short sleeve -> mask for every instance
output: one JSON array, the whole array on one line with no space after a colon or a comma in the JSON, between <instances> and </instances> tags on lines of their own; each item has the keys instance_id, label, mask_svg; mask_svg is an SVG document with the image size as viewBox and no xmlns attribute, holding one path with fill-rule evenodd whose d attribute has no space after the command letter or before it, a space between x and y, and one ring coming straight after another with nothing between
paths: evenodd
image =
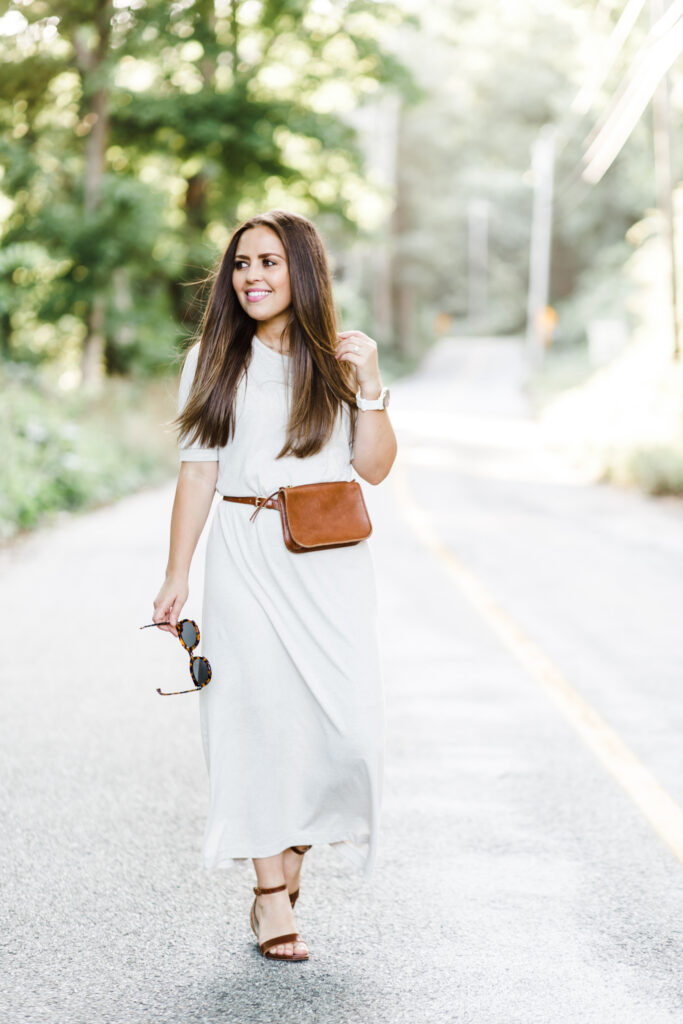
<instances>
[{"instance_id":1,"label":"short sleeve","mask_svg":"<svg viewBox=\"0 0 683 1024\"><path fill-rule=\"evenodd\" d=\"M188 352L182 369L179 387L177 412L181 412L187 402L196 371L199 351L199 341ZM197 443L191 444L184 444L181 439L178 444L179 454L179 461L219 461L219 447L204 447Z\"/></svg>"}]
</instances>

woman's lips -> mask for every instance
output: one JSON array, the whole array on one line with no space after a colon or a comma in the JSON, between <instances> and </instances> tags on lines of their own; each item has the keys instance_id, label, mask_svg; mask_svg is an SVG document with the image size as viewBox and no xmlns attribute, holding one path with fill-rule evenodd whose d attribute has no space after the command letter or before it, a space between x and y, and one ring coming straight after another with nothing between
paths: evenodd
<instances>
[{"instance_id":1,"label":"woman's lips","mask_svg":"<svg viewBox=\"0 0 683 1024\"><path fill-rule=\"evenodd\" d=\"M247 302L257 302L261 301L272 293L270 291L262 290L253 290L246 292Z\"/></svg>"}]
</instances>

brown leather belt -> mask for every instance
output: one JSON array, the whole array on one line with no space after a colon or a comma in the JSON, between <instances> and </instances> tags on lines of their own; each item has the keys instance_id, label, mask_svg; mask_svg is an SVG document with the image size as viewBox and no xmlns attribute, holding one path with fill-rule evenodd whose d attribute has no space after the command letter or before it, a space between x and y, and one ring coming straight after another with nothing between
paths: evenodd
<instances>
[{"instance_id":1,"label":"brown leather belt","mask_svg":"<svg viewBox=\"0 0 683 1024\"><path fill-rule=\"evenodd\" d=\"M254 496L231 496L223 495L223 500L254 505L261 505L261 507L265 507L279 509L279 505L277 497L272 497L265 498Z\"/></svg>"}]
</instances>

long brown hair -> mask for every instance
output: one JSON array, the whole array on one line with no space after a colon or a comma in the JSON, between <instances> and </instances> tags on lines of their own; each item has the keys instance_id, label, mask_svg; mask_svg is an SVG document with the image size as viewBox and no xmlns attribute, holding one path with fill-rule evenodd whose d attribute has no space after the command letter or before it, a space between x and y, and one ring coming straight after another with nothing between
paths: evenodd
<instances>
[{"instance_id":1,"label":"long brown hair","mask_svg":"<svg viewBox=\"0 0 683 1024\"><path fill-rule=\"evenodd\" d=\"M356 414L353 366L347 361L337 360L335 350L338 340L330 272L322 239L313 223L302 216L277 209L251 218L235 230L220 263L206 281L213 283L198 333L200 342L197 368L188 399L181 413L172 421L186 444L198 443L205 447L224 446L235 435L235 399L239 383L251 360L251 346L257 323L242 309L232 283L232 275L240 238L250 227L265 226L274 231L282 243L286 254L290 277L291 303L286 329L292 378L290 415L285 443L276 458L290 454L302 458L318 453L330 437L342 403L347 402L351 414L352 436L355 432Z\"/></svg>"}]
</instances>

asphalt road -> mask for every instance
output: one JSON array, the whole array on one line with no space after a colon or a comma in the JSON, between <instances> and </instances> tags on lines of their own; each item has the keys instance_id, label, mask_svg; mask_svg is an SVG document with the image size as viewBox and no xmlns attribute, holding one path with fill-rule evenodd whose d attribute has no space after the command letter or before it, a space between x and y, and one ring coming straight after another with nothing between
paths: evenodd
<instances>
[{"instance_id":1,"label":"asphalt road","mask_svg":"<svg viewBox=\"0 0 683 1024\"><path fill-rule=\"evenodd\" d=\"M683 505L589 484L549 446L525 410L519 349L512 341L441 342L418 375L392 387L392 413L402 458L383 485L364 488L373 521L389 736L381 855L374 880L364 883L329 849L313 849L306 859L298 924L311 949L310 963L269 965L258 954L248 924L252 871L205 872L198 863L207 794L194 697L163 700L153 690L161 682L186 683L186 664L172 637L135 628L148 621L165 562L173 483L45 530L0 553L0 597L4 635L0 729L1 796L0 1019L11 1024L215 1024L332 1024L441 1021L469 1024L679 1024L683 1018L683 863L677 828L683 802L683 711L680 694L683 641ZM201 621L201 543L185 612Z\"/></svg>"}]
</instances>

